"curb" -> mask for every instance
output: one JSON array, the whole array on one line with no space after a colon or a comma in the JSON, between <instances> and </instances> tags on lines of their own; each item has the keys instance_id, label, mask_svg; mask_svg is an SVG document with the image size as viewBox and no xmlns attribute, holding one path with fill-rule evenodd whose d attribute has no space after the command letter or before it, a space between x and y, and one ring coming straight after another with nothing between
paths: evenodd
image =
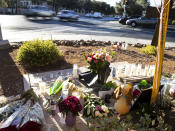
<instances>
[{"instance_id":1,"label":"curb","mask_svg":"<svg viewBox=\"0 0 175 131\"><path fill-rule=\"evenodd\" d=\"M7 49L11 47L9 41L7 40L0 40L0 50L3 49Z\"/></svg>"},{"instance_id":2,"label":"curb","mask_svg":"<svg viewBox=\"0 0 175 131\"><path fill-rule=\"evenodd\" d=\"M10 44L8 40L3 40L2 34L1 25L0 26L0 49L6 49L10 48Z\"/></svg>"}]
</instances>

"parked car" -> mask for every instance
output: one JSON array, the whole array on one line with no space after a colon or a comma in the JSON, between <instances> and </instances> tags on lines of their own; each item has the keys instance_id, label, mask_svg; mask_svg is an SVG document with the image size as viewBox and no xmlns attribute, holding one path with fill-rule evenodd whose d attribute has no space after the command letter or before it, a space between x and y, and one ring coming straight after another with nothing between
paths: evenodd
<instances>
[{"instance_id":1,"label":"parked car","mask_svg":"<svg viewBox=\"0 0 175 131\"><path fill-rule=\"evenodd\" d=\"M155 18L148 18L141 16L143 17L141 17L134 19L130 19L126 21L127 26L128 25L132 25L130 26L135 27L138 25L154 25L154 27L157 23L159 21Z\"/></svg>"},{"instance_id":2,"label":"parked car","mask_svg":"<svg viewBox=\"0 0 175 131\"><path fill-rule=\"evenodd\" d=\"M79 15L74 12L75 11L69 10L60 10L62 11L58 12L57 17L58 17L62 20L76 20L76 22L79 18Z\"/></svg>"},{"instance_id":3,"label":"parked car","mask_svg":"<svg viewBox=\"0 0 175 131\"><path fill-rule=\"evenodd\" d=\"M39 5L32 5L27 7L29 8L27 9L26 10L24 13L25 16L30 17L37 17L35 16L44 17L50 17L55 16L56 12L55 14L55 11L50 10L48 7Z\"/></svg>"},{"instance_id":4,"label":"parked car","mask_svg":"<svg viewBox=\"0 0 175 131\"><path fill-rule=\"evenodd\" d=\"M124 24L125 25L127 20L130 19L138 18L142 16L139 15L133 15L135 16L124 17L120 18L119 21L120 24Z\"/></svg>"}]
</instances>

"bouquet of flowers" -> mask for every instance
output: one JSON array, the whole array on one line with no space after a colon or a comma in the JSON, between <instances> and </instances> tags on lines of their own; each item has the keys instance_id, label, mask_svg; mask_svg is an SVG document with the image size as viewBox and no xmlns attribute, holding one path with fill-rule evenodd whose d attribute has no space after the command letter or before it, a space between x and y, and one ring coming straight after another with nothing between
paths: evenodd
<instances>
[{"instance_id":1,"label":"bouquet of flowers","mask_svg":"<svg viewBox=\"0 0 175 131\"><path fill-rule=\"evenodd\" d=\"M107 107L101 99L92 95L87 94L85 97L85 104L83 112L83 116L88 117L92 117L94 118L99 117L97 118L106 117L112 115L112 111Z\"/></svg>"},{"instance_id":2,"label":"bouquet of flowers","mask_svg":"<svg viewBox=\"0 0 175 131\"><path fill-rule=\"evenodd\" d=\"M65 99L61 102L58 104L60 112L64 113L62 114L64 115L68 113L69 111L72 112L73 115L75 116L79 115L78 114L82 109L82 105L80 103L79 99L77 97L73 96L69 96L69 97Z\"/></svg>"},{"instance_id":3,"label":"bouquet of flowers","mask_svg":"<svg viewBox=\"0 0 175 131\"><path fill-rule=\"evenodd\" d=\"M88 64L90 65L89 68L91 71L98 73L99 70L102 69L104 69L107 65L108 67L110 63L112 60L112 56L109 54L110 53L105 50L107 49L102 49L98 50L98 51L85 54L83 56Z\"/></svg>"}]
</instances>

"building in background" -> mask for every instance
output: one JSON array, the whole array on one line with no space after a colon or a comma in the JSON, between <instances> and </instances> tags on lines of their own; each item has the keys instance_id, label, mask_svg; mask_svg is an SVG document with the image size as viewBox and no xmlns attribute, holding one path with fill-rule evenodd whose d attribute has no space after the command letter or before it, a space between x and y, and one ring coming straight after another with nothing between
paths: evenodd
<instances>
[{"instance_id":1,"label":"building in background","mask_svg":"<svg viewBox=\"0 0 175 131\"><path fill-rule=\"evenodd\" d=\"M24 8L33 4L32 3L30 0L20 0L19 5L20 3L20 7L24 7Z\"/></svg>"}]
</instances>

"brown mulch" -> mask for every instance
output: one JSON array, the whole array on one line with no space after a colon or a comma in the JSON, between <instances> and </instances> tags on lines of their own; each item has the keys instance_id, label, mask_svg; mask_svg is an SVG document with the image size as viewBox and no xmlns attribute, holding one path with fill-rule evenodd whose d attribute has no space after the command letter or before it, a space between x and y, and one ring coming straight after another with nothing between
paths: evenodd
<instances>
[{"instance_id":1,"label":"brown mulch","mask_svg":"<svg viewBox=\"0 0 175 131\"><path fill-rule=\"evenodd\" d=\"M18 49L13 49L1 50L0 53L0 95L10 96L12 95L16 95L23 92L23 85L22 74L28 73L32 73L41 72L52 70L56 70L68 68L71 68L73 64L77 63L80 67L81 66L87 65L82 57L83 53L94 51L100 48L104 48L104 46L82 46L78 47L66 46L59 46L60 50L64 52L64 58L54 65L45 67L39 67L41 68L23 66L18 63L16 59L16 57ZM113 62L119 62L126 61L130 63L142 63L143 65L148 64L155 64L156 58L155 56L151 56L140 53L139 48L129 46L128 50L123 51L125 50L116 51L116 53L114 57ZM175 73L175 51L169 50L165 50L165 54L163 68L163 72L168 73ZM111 50L110 46L106 46L107 50Z\"/></svg>"}]
</instances>

